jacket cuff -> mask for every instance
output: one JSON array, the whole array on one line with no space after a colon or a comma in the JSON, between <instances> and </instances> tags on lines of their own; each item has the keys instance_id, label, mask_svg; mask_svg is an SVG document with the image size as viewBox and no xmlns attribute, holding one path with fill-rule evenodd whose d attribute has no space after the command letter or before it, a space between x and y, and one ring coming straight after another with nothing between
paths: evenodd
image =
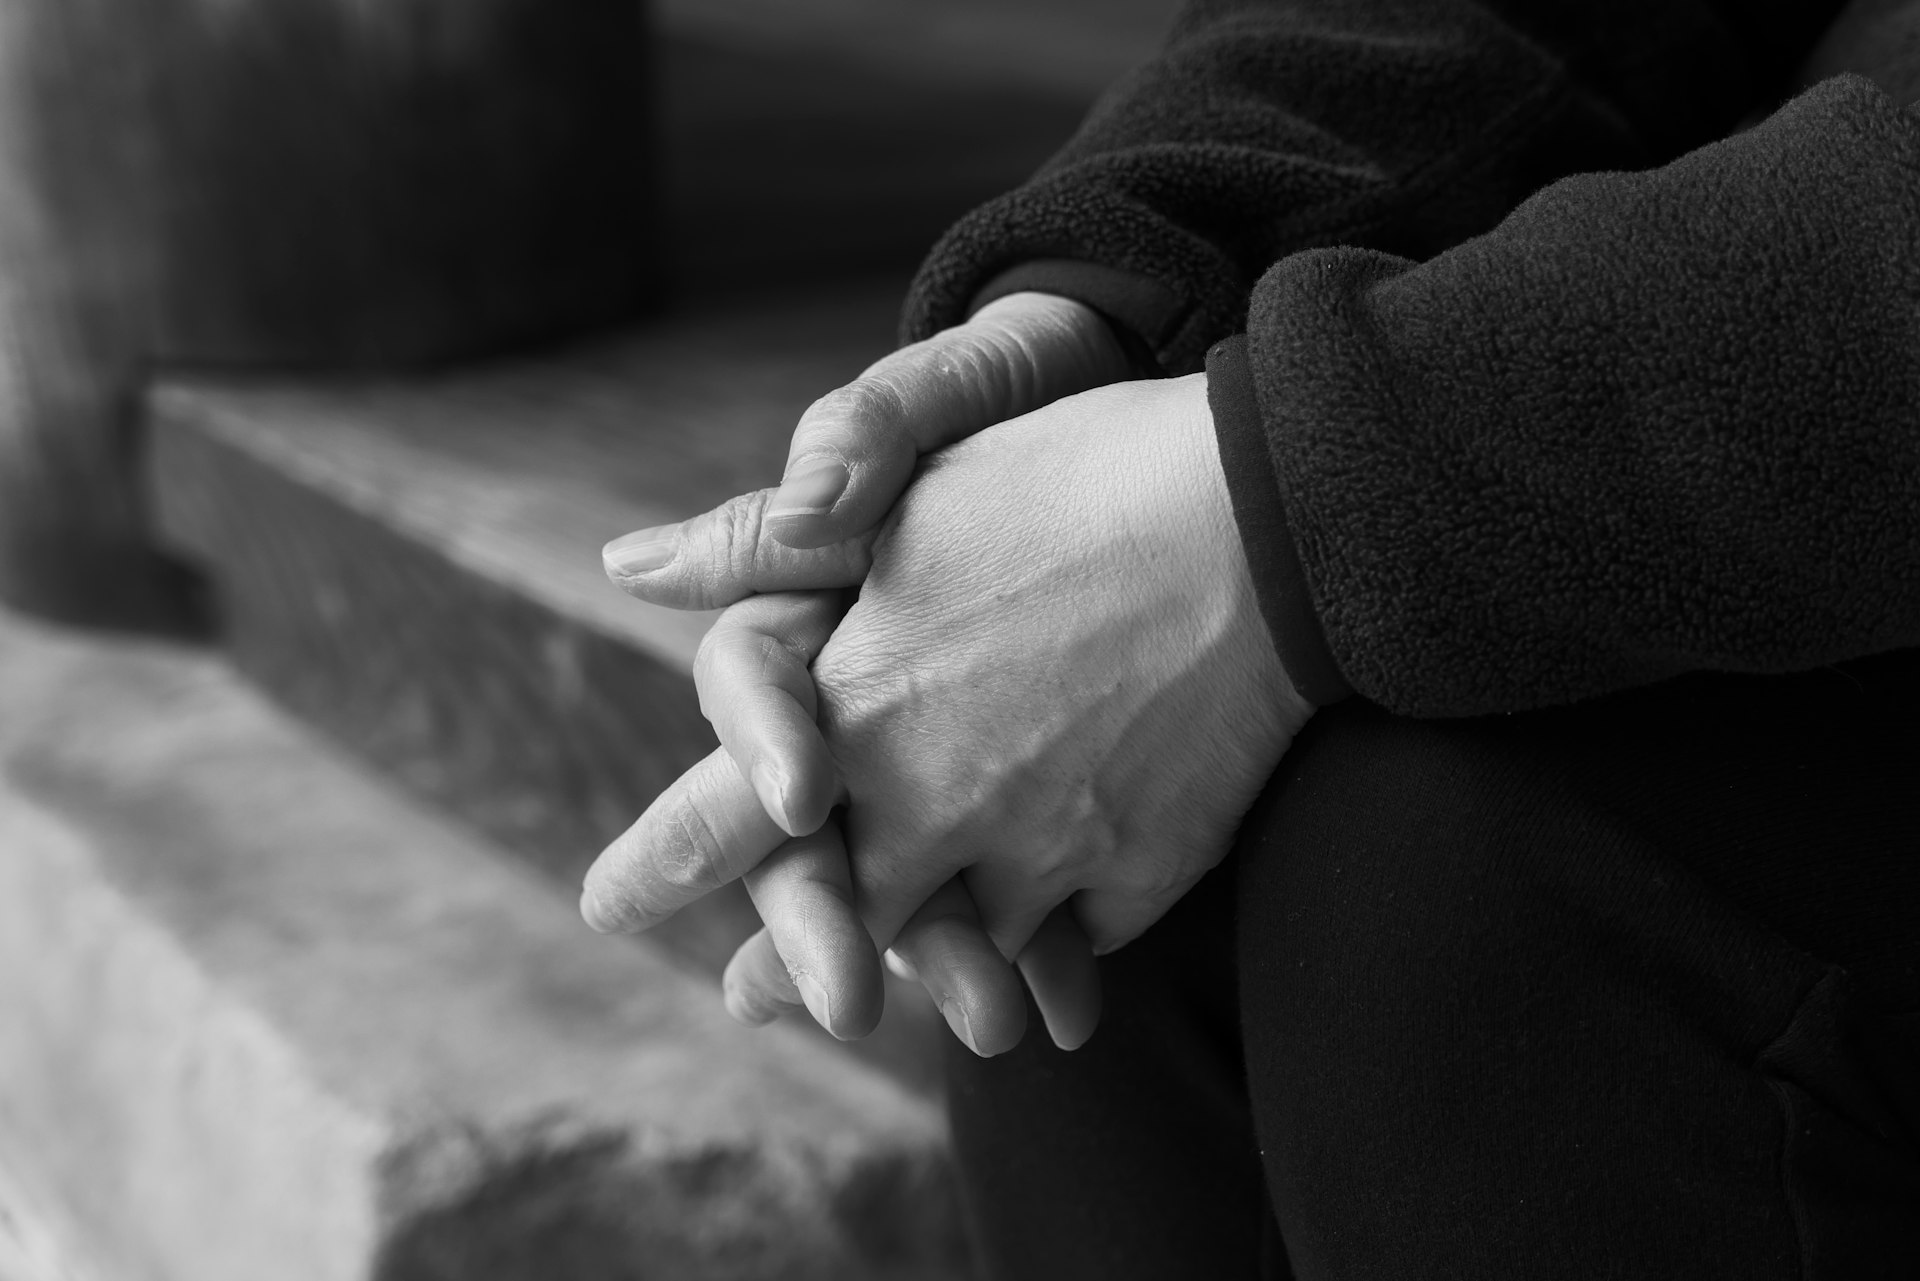
<instances>
[{"instance_id":1,"label":"jacket cuff","mask_svg":"<svg viewBox=\"0 0 1920 1281\"><path fill-rule=\"evenodd\" d=\"M1095 263L1065 258L1045 258L1023 261L993 277L973 295L966 312L969 317L993 301L1018 292L1033 291L1069 298L1093 309L1107 321L1140 377L1164 377L1168 372L1156 354L1168 346L1191 310L1167 287L1152 278Z\"/></svg>"},{"instance_id":2,"label":"jacket cuff","mask_svg":"<svg viewBox=\"0 0 1920 1281\"><path fill-rule=\"evenodd\" d=\"M1219 455L1262 614L1284 667L1299 694L1317 706L1341 700L1354 692L1336 665L1314 607L1276 480L1249 363L1245 334L1217 342L1207 354L1208 395Z\"/></svg>"}]
</instances>

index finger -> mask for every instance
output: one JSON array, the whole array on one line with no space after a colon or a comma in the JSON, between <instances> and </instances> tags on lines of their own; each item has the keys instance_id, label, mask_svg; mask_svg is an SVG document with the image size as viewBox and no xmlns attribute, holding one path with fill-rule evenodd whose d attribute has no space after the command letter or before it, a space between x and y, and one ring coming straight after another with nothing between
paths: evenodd
<instances>
[{"instance_id":1,"label":"index finger","mask_svg":"<svg viewBox=\"0 0 1920 1281\"><path fill-rule=\"evenodd\" d=\"M789 838L769 816L725 749L719 747L671 784L622 835L606 848L586 872L580 909L587 923L599 933L636 932L658 924L683 907L747 873Z\"/></svg>"},{"instance_id":2,"label":"index finger","mask_svg":"<svg viewBox=\"0 0 1920 1281\"><path fill-rule=\"evenodd\" d=\"M830 754L816 723L817 693L809 668L845 609L830 592L752 596L729 609L710 629L696 656L695 678L702 709L742 773L751 781L765 808L788 833L798 836L818 828L837 798L838 780Z\"/></svg>"}]
</instances>

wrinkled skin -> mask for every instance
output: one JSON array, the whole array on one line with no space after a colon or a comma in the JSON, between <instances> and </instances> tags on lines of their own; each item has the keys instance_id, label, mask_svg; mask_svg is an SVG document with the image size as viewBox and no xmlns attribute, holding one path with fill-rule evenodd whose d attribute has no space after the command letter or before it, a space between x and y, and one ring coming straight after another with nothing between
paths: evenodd
<instances>
[{"instance_id":1,"label":"wrinkled skin","mask_svg":"<svg viewBox=\"0 0 1920 1281\"><path fill-rule=\"evenodd\" d=\"M1002 957L1058 945L1062 903L1103 951L1135 938L1226 852L1236 826L1311 709L1290 686L1259 617L1214 449L1203 376L1090 391L976 435L932 458L871 545L871 568L857 604L833 627L834 599L815 593L760 598L723 619L702 654L700 689L732 759L714 758L663 797L588 875L589 916L604 928L644 927L734 875L760 876L786 834L759 805L735 761L774 766L776 797L840 781L851 879L804 841L778 857L805 857L829 874L787 878L815 892L810 937L837 932L818 904L849 901L879 946L953 923L983 926ZM964 984L943 1003L956 1032L985 1053L1019 1038L1001 1015L1009 997L992 986L969 1004ZM751 586L761 592L806 586L807 570L781 552ZM701 560L703 533L692 529L679 559ZM753 963L735 962L750 987Z\"/></svg>"},{"instance_id":2,"label":"wrinkled skin","mask_svg":"<svg viewBox=\"0 0 1920 1281\"><path fill-rule=\"evenodd\" d=\"M723 979L727 1008L740 1021L759 1025L803 1004L822 1026L842 1038L863 1036L878 1020L883 1000L877 954L856 913L838 822L826 820L839 784L812 722L818 706L799 637L829 631L840 609L782 589L856 588L866 575L873 536L927 453L1072 393L1128 377L1130 365L1112 330L1095 311L1069 298L1018 292L987 305L965 322L892 353L809 408L795 428L780 488L746 494L679 526L638 532L608 545L607 568L617 584L643 599L682 609L732 604L702 650L698 685L738 773L709 760L675 787L688 804L655 806L636 829L658 812L722 819L749 828L770 823L796 838L747 872L744 880L766 926L739 948ZM1091 1035L1100 1015L1099 982L1090 947L1070 911L1057 912L1017 959L1019 977L986 937L965 887L956 880L940 888L886 954L893 968L922 983L966 1042L988 1054L1017 1042L1025 1023L1024 978L1057 1045L1073 1049ZM774 657L744 679L711 679L707 671L741 664L729 637ZM658 547L664 533L675 554L665 563L636 570L634 542ZM750 781L760 807L742 795L741 781ZM590 894L582 900L590 921L597 917Z\"/></svg>"},{"instance_id":3,"label":"wrinkled skin","mask_svg":"<svg viewBox=\"0 0 1920 1281\"><path fill-rule=\"evenodd\" d=\"M1001 952L1017 955L1047 912L1070 896L1097 951L1133 939L1223 855L1239 822L1310 709L1291 689L1261 622L1216 461L1202 377L1094 390L980 435L933 458L881 535L863 593L814 662L822 731L850 797L846 830L867 918L885 938L946 874L960 872Z\"/></svg>"}]
</instances>

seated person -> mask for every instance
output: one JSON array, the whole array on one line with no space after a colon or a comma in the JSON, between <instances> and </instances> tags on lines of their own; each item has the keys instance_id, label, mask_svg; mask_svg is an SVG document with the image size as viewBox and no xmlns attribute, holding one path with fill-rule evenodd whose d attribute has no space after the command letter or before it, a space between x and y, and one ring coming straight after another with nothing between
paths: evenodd
<instances>
[{"instance_id":1,"label":"seated person","mask_svg":"<svg viewBox=\"0 0 1920 1281\"><path fill-rule=\"evenodd\" d=\"M728 1006L750 1022L802 1005L838 1036L862 1035L879 1015L879 950L892 949L925 982L968 1050L950 1057L955 1150L985 1269L993 1277L1894 1277L1920 1256L1920 215L1920 118L1861 77L1824 79L1739 134L1736 123L1779 102L1835 7L1215 0L1188 6L1160 59L1114 89L1063 153L1028 185L964 219L934 251L907 301L907 345L802 419L782 486L608 547L609 569L639 597L689 608L731 604L703 648L696 679L724 747L666 792L590 872L582 909L597 929L643 928L726 880L744 875L767 924L727 971ZM1028 1035L1024 977L1054 1043Z\"/></svg>"}]
</instances>

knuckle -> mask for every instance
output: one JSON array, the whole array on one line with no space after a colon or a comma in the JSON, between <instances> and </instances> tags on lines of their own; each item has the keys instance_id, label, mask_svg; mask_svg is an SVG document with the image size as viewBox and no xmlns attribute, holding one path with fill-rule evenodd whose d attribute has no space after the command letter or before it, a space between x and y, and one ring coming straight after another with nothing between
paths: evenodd
<instances>
[{"instance_id":1,"label":"knuckle","mask_svg":"<svg viewBox=\"0 0 1920 1281\"><path fill-rule=\"evenodd\" d=\"M851 382L829 392L814 403L806 416L809 421L850 421L866 424L890 422L902 408L900 394L888 362L883 362Z\"/></svg>"},{"instance_id":2,"label":"knuckle","mask_svg":"<svg viewBox=\"0 0 1920 1281\"><path fill-rule=\"evenodd\" d=\"M765 500L763 493L755 493L738 497L727 504L715 535L713 553L716 571L744 585L752 580L757 564Z\"/></svg>"},{"instance_id":3,"label":"knuckle","mask_svg":"<svg viewBox=\"0 0 1920 1281\"><path fill-rule=\"evenodd\" d=\"M703 714L707 714L706 704L710 695L717 692L717 682L724 681L724 648L730 643L731 629L722 622L709 629L702 637L696 650L693 666L694 681L701 700Z\"/></svg>"},{"instance_id":4,"label":"knuckle","mask_svg":"<svg viewBox=\"0 0 1920 1281\"><path fill-rule=\"evenodd\" d=\"M813 674L819 707L818 724L829 739L852 744L878 738L892 723L891 713L912 703L911 676L871 660L874 656L848 644L832 655L833 663L815 662Z\"/></svg>"},{"instance_id":5,"label":"knuckle","mask_svg":"<svg viewBox=\"0 0 1920 1281\"><path fill-rule=\"evenodd\" d=\"M738 683L735 656L739 649L742 637L737 628L723 624L714 625L702 639L696 651L693 666L695 690L701 713L709 722L717 726L731 702L731 696Z\"/></svg>"},{"instance_id":6,"label":"knuckle","mask_svg":"<svg viewBox=\"0 0 1920 1281\"><path fill-rule=\"evenodd\" d=\"M787 675L797 666L804 670L807 661L804 649L797 643L782 637L761 633L754 636L747 656L753 676L763 685L784 686Z\"/></svg>"},{"instance_id":7,"label":"knuckle","mask_svg":"<svg viewBox=\"0 0 1920 1281\"><path fill-rule=\"evenodd\" d=\"M704 688L710 684L716 688L737 679L742 651L752 653L764 635L752 626L741 606L737 604L730 607L701 638L694 657L693 671L696 684Z\"/></svg>"},{"instance_id":8,"label":"knuckle","mask_svg":"<svg viewBox=\"0 0 1920 1281\"><path fill-rule=\"evenodd\" d=\"M690 609L714 609L733 603L750 589L752 540L757 536L762 496L757 493L734 497L704 515L691 527L675 565L675 576L680 589L679 606ZM742 556L743 539L746 555Z\"/></svg>"},{"instance_id":9,"label":"knuckle","mask_svg":"<svg viewBox=\"0 0 1920 1281\"><path fill-rule=\"evenodd\" d=\"M1185 878L1181 859L1162 855L1154 855L1136 851L1132 857L1121 859L1117 879L1121 891L1136 901L1158 901L1175 894L1184 887Z\"/></svg>"},{"instance_id":10,"label":"knuckle","mask_svg":"<svg viewBox=\"0 0 1920 1281\"><path fill-rule=\"evenodd\" d=\"M930 371L948 382L958 381L977 383L996 374L1002 366L1006 352L1002 331L997 326L970 324L947 331L936 351L930 353Z\"/></svg>"},{"instance_id":11,"label":"knuckle","mask_svg":"<svg viewBox=\"0 0 1920 1281\"><path fill-rule=\"evenodd\" d=\"M748 627L717 624L701 639L692 665L695 683L705 712L707 703L726 691L748 685L784 687L793 671L805 672L809 659L803 641Z\"/></svg>"},{"instance_id":12,"label":"knuckle","mask_svg":"<svg viewBox=\"0 0 1920 1281\"><path fill-rule=\"evenodd\" d=\"M661 883L680 897L695 898L711 892L725 882L722 874L723 846L712 824L695 805L679 806L666 820L660 856L653 861L652 871Z\"/></svg>"}]
</instances>

